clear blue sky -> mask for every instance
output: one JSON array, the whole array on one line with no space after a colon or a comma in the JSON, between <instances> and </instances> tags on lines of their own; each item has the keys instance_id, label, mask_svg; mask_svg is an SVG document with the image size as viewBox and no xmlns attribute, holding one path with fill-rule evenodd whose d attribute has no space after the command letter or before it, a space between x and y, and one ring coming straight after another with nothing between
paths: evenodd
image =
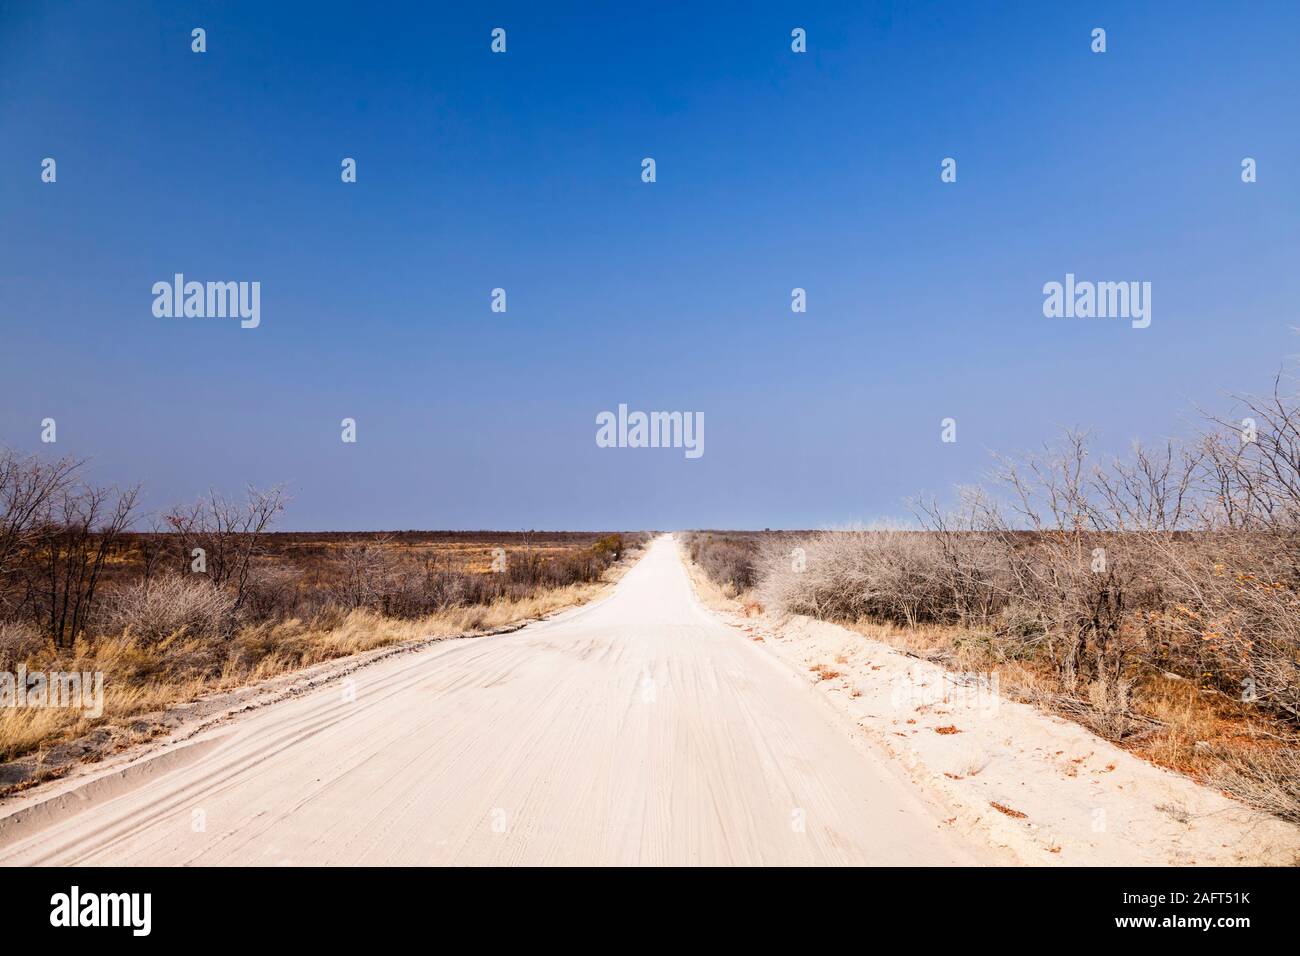
<instances>
[{"instance_id":1,"label":"clear blue sky","mask_svg":"<svg viewBox=\"0 0 1300 956\"><path fill-rule=\"evenodd\" d=\"M1094 426L1108 448L1184 431L1194 403L1215 406L1226 391L1260 389L1294 350L1300 318L1300 8L1294 3L917 3L553 4L3 3L0 16L0 443L88 457L97 480L144 483L150 508L218 489L287 481L295 498L282 526L300 529L814 527L899 515L906 496L980 479L995 451L1031 447L1069 423ZM261 281L262 327L245 331L229 320L155 319L150 286L178 271L194 279ZM1041 286L1065 276L1153 282L1153 324L1043 318ZM704 412L706 454L596 447L595 415L618 406ZM39 422L57 419L58 445L39 445ZM958 443L939 443L942 417L958 419ZM340 183L342 157L357 158L359 183ZM790 289L807 288L809 312L791 314ZM958 159L958 183L939 182L940 160ZM338 440L342 417L358 420L356 445ZM1259 182L1240 182L1242 157L1257 158ZM488 310L495 286L508 289L508 314ZM809 53L789 51L794 26L807 28ZM508 53L492 55L489 32L508 29ZM57 158L58 183L40 183L40 161ZM208 53L190 52L192 27L207 29ZM1108 30L1108 53L1089 51L1094 26ZM657 159L658 182L640 182L642 157Z\"/></svg>"}]
</instances>

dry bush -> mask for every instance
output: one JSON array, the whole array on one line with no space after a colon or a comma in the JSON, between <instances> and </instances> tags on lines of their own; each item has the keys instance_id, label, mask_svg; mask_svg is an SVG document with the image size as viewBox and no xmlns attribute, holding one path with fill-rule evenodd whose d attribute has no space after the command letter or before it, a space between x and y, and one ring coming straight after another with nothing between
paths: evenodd
<instances>
[{"instance_id":1,"label":"dry bush","mask_svg":"<svg viewBox=\"0 0 1300 956\"><path fill-rule=\"evenodd\" d=\"M568 551L556 556L548 556L526 551L510 557L504 577L509 584L529 587L558 587L576 583L590 583L598 580L615 559L615 553L621 553L621 544L617 552L611 545L598 544L589 549ZM493 582L489 578L481 582L491 596ZM478 602L489 603L494 598Z\"/></svg>"},{"instance_id":2,"label":"dry bush","mask_svg":"<svg viewBox=\"0 0 1300 956\"><path fill-rule=\"evenodd\" d=\"M216 587L205 580L174 574L157 576L147 582L141 582L116 589L105 600L97 616L98 631L107 635L128 634L147 645L179 637L217 639L222 635L234 608L235 598L230 591Z\"/></svg>"},{"instance_id":3,"label":"dry bush","mask_svg":"<svg viewBox=\"0 0 1300 956\"><path fill-rule=\"evenodd\" d=\"M25 621L0 621L0 672L13 672L19 664L27 663L47 648L48 642L36 627Z\"/></svg>"},{"instance_id":4,"label":"dry bush","mask_svg":"<svg viewBox=\"0 0 1300 956\"><path fill-rule=\"evenodd\" d=\"M1191 678L1201 686L1252 705L1276 711L1294 722L1300 717L1300 569L1288 538L1263 532L1230 532L1203 534L1181 542L1162 556L1161 568L1166 580L1167 606L1148 617L1156 666Z\"/></svg>"},{"instance_id":5,"label":"dry bush","mask_svg":"<svg viewBox=\"0 0 1300 956\"><path fill-rule=\"evenodd\" d=\"M627 549L627 545L622 534L615 533L601 537L592 545L592 551L598 555L608 555L611 561L617 561Z\"/></svg>"},{"instance_id":6,"label":"dry bush","mask_svg":"<svg viewBox=\"0 0 1300 956\"><path fill-rule=\"evenodd\" d=\"M1150 658L1150 620L1167 605L1159 558L1169 550L1187 513L1181 507L1188 481L1172 448L1157 456L1137 449L1137 465L1104 470L1089 463L1086 436L1068 432L1063 444L1017 461L1004 460L997 477L1002 497L974 489L964 492L961 510L947 514L931 501L915 508L924 531L890 530L821 533L801 543L806 558L802 566L788 559L784 548L765 556L761 587L769 605L783 611L832 619L908 626L959 625L981 636L993 659L1038 661L1054 669L1061 692L1100 711L1123 713L1133 666Z\"/></svg>"},{"instance_id":7,"label":"dry bush","mask_svg":"<svg viewBox=\"0 0 1300 956\"><path fill-rule=\"evenodd\" d=\"M240 615L241 621L256 622L287 619L298 615L303 607L302 583L304 576L302 569L292 566L276 564L268 564L251 567L246 584L244 605Z\"/></svg>"},{"instance_id":8,"label":"dry bush","mask_svg":"<svg viewBox=\"0 0 1300 956\"><path fill-rule=\"evenodd\" d=\"M627 545L606 540L605 544L553 554L525 550L509 555L505 569L498 573L467 572L438 567L432 560L417 565L386 557L384 569L373 579L384 582L370 604L386 615L404 618L414 618L455 608L491 606L500 602L521 602L547 591L600 582L617 555L625 553Z\"/></svg>"},{"instance_id":9,"label":"dry bush","mask_svg":"<svg viewBox=\"0 0 1300 956\"><path fill-rule=\"evenodd\" d=\"M1081 722L1110 739L1138 745L1163 762L1214 780L1256 805L1289 819L1300 819L1300 792L1295 785L1300 719L1300 402L1281 391L1280 380L1266 399L1239 399L1244 416L1215 422L1192 443L1143 448L1108 463L1092 460L1087 434L1067 431L1062 441L1033 454L1001 459L990 489L967 491L953 514L931 501L915 509L924 531L821 532L794 542L804 560L795 560L789 539L761 546L756 575L764 603L778 611L899 629L885 639L914 646L925 632L928 657L1002 669L1022 695ZM1154 689L1181 681L1190 691L1166 711ZM1246 726L1246 746L1223 729ZM708 550L692 548L696 561L707 567ZM1238 709L1225 718L1218 706Z\"/></svg>"},{"instance_id":10,"label":"dry bush","mask_svg":"<svg viewBox=\"0 0 1300 956\"><path fill-rule=\"evenodd\" d=\"M1022 628L1029 624L1041 635L1040 646L1058 672L1067 694L1080 689L1091 699L1110 694L1102 709L1123 710L1129 669L1150 650L1148 620L1167 604L1158 557L1167 551L1190 519L1188 501L1197 457L1181 453L1169 444L1154 453L1137 445L1131 460L1101 465L1090 460L1087 434L1069 430L1061 443L1019 460L1003 459L996 477L1005 505L986 493L978 504L979 521L1002 546L1009 565L1008 607Z\"/></svg>"},{"instance_id":11,"label":"dry bush","mask_svg":"<svg viewBox=\"0 0 1300 956\"><path fill-rule=\"evenodd\" d=\"M176 539L182 571L191 570L196 550L201 548L205 574L217 588L230 588L235 597L228 627L233 630L235 616L243 608L255 559L261 553L264 536L287 503L288 497L282 485L260 490L249 484L243 501L228 498L214 490L191 505L175 507L163 518Z\"/></svg>"},{"instance_id":12,"label":"dry bush","mask_svg":"<svg viewBox=\"0 0 1300 956\"><path fill-rule=\"evenodd\" d=\"M75 461L49 463L0 450L0 670L38 659L55 669L108 673L104 718L56 708L0 708L0 761L85 732L100 723L122 721L210 693L335 657L417 638L463 635L515 624L591 598L610 565L647 541L646 534L402 532L346 539L335 533L285 535L268 547L268 528L285 504L283 491L249 489L245 500L231 501L216 493L161 518L168 532L128 532L136 494L95 488L78 481ZM483 573L467 560L498 544L511 548L504 573ZM203 570L194 566L202 548Z\"/></svg>"},{"instance_id":13,"label":"dry bush","mask_svg":"<svg viewBox=\"0 0 1300 956\"><path fill-rule=\"evenodd\" d=\"M1261 753L1228 752L1222 755L1223 760L1211 776L1212 781L1228 793L1247 803L1262 809L1292 823L1300 824L1300 748L1270 749Z\"/></svg>"},{"instance_id":14,"label":"dry bush","mask_svg":"<svg viewBox=\"0 0 1300 956\"><path fill-rule=\"evenodd\" d=\"M0 448L0 612L13 611L20 603L25 589L22 585L29 552L41 528L46 525L52 502L74 483L80 463L66 458L50 463L33 456L24 457L7 448Z\"/></svg>"},{"instance_id":15,"label":"dry bush","mask_svg":"<svg viewBox=\"0 0 1300 956\"><path fill-rule=\"evenodd\" d=\"M820 532L793 545L803 551L799 554L782 544L766 549L761 559L760 594L766 605L786 614L800 614L840 621L860 619L912 625L941 618L945 606L939 572L942 556L936 540L922 533L899 530L868 531Z\"/></svg>"},{"instance_id":16,"label":"dry bush","mask_svg":"<svg viewBox=\"0 0 1300 956\"><path fill-rule=\"evenodd\" d=\"M390 556L389 536L378 535L371 538L354 541L342 549L330 587L333 598L342 607L349 610L375 607L390 587L394 569Z\"/></svg>"},{"instance_id":17,"label":"dry bush","mask_svg":"<svg viewBox=\"0 0 1300 956\"><path fill-rule=\"evenodd\" d=\"M100 488L78 481L68 481L46 500L26 547L21 566L30 612L59 647L70 647L81 635L92 614L102 571L118 540L132 520L138 488L122 491Z\"/></svg>"},{"instance_id":18,"label":"dry bush","mask_svg":"<svg viewBox=\"0 0 1300 956\"><path fill-rule=\"evenodd\" d=\"M756 582L756 564L757 554L752 541L732 536L716 535L712 533L692 533L687 536L686 543L691 559L700 566L711 581L728 590L731 595L739 594L753 587Z\"/></svg>"},{"instance_id":19,"label":"dry bush","mask_svg":"<svg viewBox=\"0 0 1300 956\"><path fill-rule=\"evenodd\" d=\"M522 600L451 608L412 620L386 617L369 610L345 611L333 604L312 620L266 621L243 627L228 639L196 638L182 633L164 641L146 642L130 634L79 641L74 650L56 653L41 639L22 644L25 653L50 655L50 668L106 673L104 715L93 720L72 708L0 708L0 762L58 741L75 737L103 724L130 731L142 715L156 714L179 703L314 664L407 641L458 636L518 624L585 601L600 593L597 585L575 584L541 591ZM28 631L13 640L30 641L35 632Z\"/></svg>"},{"instance_id":20,"label":"dry bush","mask_svg":"<svg viewBox=\"0 0 1300 956\"><path fill-rule=\"evenodd\" d=\"M994 617L1008 607L1012 584L1006 542L998 536L985 533L987 529L988 507L982 495L976 491L964 491L962 508L947 514L934 499L914 503L912 508L938 551L937 559L928 564L933 599L927 613L936 622L986 627Z\"/></svg>"}]
</instances>

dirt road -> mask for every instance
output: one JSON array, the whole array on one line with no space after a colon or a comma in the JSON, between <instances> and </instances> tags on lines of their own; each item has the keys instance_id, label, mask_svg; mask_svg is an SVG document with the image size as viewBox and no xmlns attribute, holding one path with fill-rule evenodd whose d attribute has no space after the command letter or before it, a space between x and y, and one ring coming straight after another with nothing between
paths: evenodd
<instances>
[{"instance_id":1,"label":"dirt road","mask_svg":"<svg viewBox=\"0 0 1300 956\"><path fill-rule=\"evenodd\" d=\"M0 864L31 864L952 864L994 862L991 851L962 842L929 802L839 721L802 678L698 605L673 540L660 537L607 599L506 636L448 641L363 668L348 679L224 724L159 759L101 780L94 800L63 799L0 831Z\"/></svg>"}]
</instances>

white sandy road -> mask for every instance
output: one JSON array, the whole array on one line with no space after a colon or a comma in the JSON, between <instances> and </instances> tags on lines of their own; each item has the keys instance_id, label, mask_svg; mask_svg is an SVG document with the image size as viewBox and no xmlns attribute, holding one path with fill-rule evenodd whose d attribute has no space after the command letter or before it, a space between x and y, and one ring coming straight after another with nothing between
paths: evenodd
<instances>
[{"instance_id":1,"label":"white sandy road","mask_svg":"<svg viewBox=\"0 0 1300 956\"><path fill-rule=\"evenodd\" d=\"M825 621L717 617L698 604L674 541L662 537L605 600L506 635L412 645L367 663L364 656L310 669L289 683L274 679L229 706L261 708L231 717L202 710L167 742L135 757L128 753L0 804L0 864L540 864L777 863L1166 865L1300 862L1300 828L1257 813L1191 781L1145 763L1069 723L1010 701L948 692L917 703L896 691L949 688L940 669ZM815 681L808 670L833 661L839 677Z\"/></svg>"},{"instance_id":2,"label":"white sandy road","mask_svg":"<svg viewBox=\"0 0 1300 956\"><path fill-rule=\"evenodd\" d=\"M936 806L876 754L794 673L698 605L672 539L660 538L606 600L505 636L449 641L365 668L343 681L242 717L54 800L34 794L0 825L0 864L958 864L1006 862L997 850L972 844L944 823Z\"/></svg>"},{"instance_id":3,"label":"white sandy road","mask_svg":"<svg viewBox=\"0 0 1300 956\"><path fill-rule=\"evenodd\" d=\"M34 793L0 818L0 862L7 864L201 864L966 864L1003 861L992 849L973 846L946 825L933 804L855 737L803 680L698 605L672 539L664 536L603 601L508 635L448 641L356 671L353 677L227 723L56 795Z\"/></svg>"}]
</instances>

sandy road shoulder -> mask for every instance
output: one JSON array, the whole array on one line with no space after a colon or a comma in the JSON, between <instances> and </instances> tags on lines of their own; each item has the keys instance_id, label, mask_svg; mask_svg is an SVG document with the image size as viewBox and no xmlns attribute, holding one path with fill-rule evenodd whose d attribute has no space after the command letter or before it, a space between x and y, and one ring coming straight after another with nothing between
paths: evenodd
<instances>
[{"instance_id":1,"label":"sandy road shoulder","mask_svg":"<svg viewBox=\"0 0 1300 956\"><path fill-rule=\"evenodd\" d=\"M1300 865L1300 828L1264 814L1182 776L1147 763L1073 723L1003 697L977 675L958 675L848 629L806 617L744 616L720 600L701 599L737 632L805 679L824 700L896 762L909 779L938 798L963 828L1013 852L1021 862L1033 865ZM692 568L692 578L701 592L709 588Z\"/></svg>"}]
</instances>

